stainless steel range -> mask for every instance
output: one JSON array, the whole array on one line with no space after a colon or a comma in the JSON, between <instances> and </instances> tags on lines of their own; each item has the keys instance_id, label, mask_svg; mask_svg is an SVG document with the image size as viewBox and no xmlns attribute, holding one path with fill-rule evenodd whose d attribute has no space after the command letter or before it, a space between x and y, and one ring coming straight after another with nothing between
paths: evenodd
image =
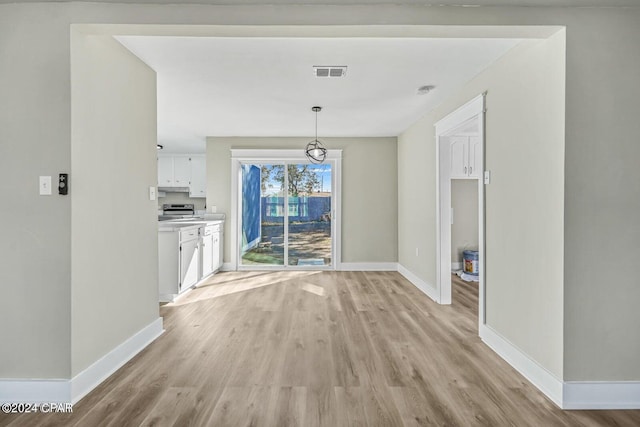
<instances>
[{"instance_id":1,"label":"stainless steel range","mask_svg":"<svg viewBox=\"0 0 640 427\"><path fill-rule=\"evenodd\" d=\"M171 220L187 218L194 218L195 210L194 204L163 204L163 211L162 215L157 216L159 221Z\"/></svg>"}]
</instances>

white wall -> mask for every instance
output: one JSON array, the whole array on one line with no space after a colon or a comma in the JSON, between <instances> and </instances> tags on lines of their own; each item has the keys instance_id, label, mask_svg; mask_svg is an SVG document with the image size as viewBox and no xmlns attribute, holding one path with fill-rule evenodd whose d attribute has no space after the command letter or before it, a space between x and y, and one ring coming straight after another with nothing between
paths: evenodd
<instances>
[{"instance_id":1,"label":"white wall","mask_svg":"<svg viewBox=\"0 0 640 427\"><path fill-rule=\"evenodd\" d=\"M396 138L322 138L327 148L343 149L342 173L342 262L397 262L397 145ZM231 152L232 148L296 149L303 150L307 142L314 137L290 138L240 138L208 137L207 142L207 205L216 205L219 213L231 214ZM225 238L225 263L230 261L230 238ZM231 221L225 221L225 235L229 236L234 232L230 228Z\"/></svg>"},{"instance_id":2,"label":"white wall","mask_svg":"<svg viewBox=\"0 0 640 427\"><path fill-rule=\"evenodd\" d=\"M479 233L478 224L478 180L451 179L451 206L453 209L453 223L451 227L451 259L452 263L462 263L462 252L465 250L478 250Z\"/></svg>"},{"instance_id":3,"label":"white wall","mask_svg":"<svg viewBox=\"0 0 640 427\"><path fill-rule=\"evenodd\" d=\"M158 302L157 202L149 200L149 186L157 186L156 145L156 73L109 36L87 36L75 31L72 35L71 68L72 122L70 187L71 201L71 357L71 376L76 375L159 317Z\"/></svg>"},{"instance_id":4,"label":"white wall","mask_svg":"<svg viewBox=\"0 0 640 427\"><path fill-rule=\"evenodd\" d=\"M71 197L54 194L50 196L38 196L38 175L51 176L55 184L59 173L70 173L70 132L69 19L66 13L58 14L56 5L23 7L15 5L0 5L0 190L3 200L0 211L2 227L0 234L0 323L4 329L0 354L0 378L68 378L70 374L71 270L70 260L71 230Z\"/></svg>"},{"instance_id":5,"label":"white wall","mask_svg":"<svg viewBox=\"0 0 640 427\"><path fill-rule=\"evenodd\" d=\"M461 89L456 95L433 111L399 137L399 180L401 184L399 201L400 217L409 221L409 226L401 225L399 235L400 263L429 283L435 284L435 253L416 257L412 249L422 236L428 235L428 242L432 245L431 235L435 230L434 212L436 208L435 183L435 123L467 101L486 91L486 168L492 172L492 183L486 187L486 294L487 324L561 380L563 367L563 213L564 197L562 184L564 168L564 31L546 40L528 41L513 49ZM423 164L418 164L414 158L417 152L422 156L425 151L430 154Z\"/></svg>"},{"instance_id":6,"label":"white wall","mask_svg":"<svg viewBox=\"0 0 640 427\"><path fill-rule=\"evenodd\" d=\"M570 380L640 380L640 309L640 285L637 278L640 247L640 170L637 163L640 158L640 126L638 102L640 98L640 54L640 7L596 13L581 11L575 15L577 23L567 31L567 69L571 71L567 80L567 117L565 231L565 379Z\"/></svg>"}]
</instances>

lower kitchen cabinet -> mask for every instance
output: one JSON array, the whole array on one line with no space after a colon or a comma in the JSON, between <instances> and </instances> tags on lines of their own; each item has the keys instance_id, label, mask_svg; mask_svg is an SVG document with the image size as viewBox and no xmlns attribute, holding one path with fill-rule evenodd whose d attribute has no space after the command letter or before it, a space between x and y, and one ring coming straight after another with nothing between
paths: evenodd
<instances>
[{"instance_id":1,"label":"lower kitchen cabinet","mask_svg":"<svg viewBox=\"0 0 640 427\"><path fill-rule=\"evenodd\" d=\"M160 302L171 302L179 295L220 269L222 265L222 228L221 223L189 222L181 222L175 223L166 221L159 226L158 242L159 264L159 296Z\"/></svg>"},{"instance_id":2,"label":"lower kitchen cabinet","mask_svg":"<svg viewBox=\"0 0 640 427\"><path fill-rule=\"evenodd\" d=\"M222 228L220 224L213 224L204 226L200 229L201 239L201 277L204 278L212 274L220 269L222 265Z\"/></svg>"},{"instance_id":3,"label":"lower kitchen cabinet","mask_svg":"<svg viewBox=\"0 0 640 427\"><path fill-rule=\"evenodd\" d=\"M214 248L215 243L214 238L212 227L208 226L200 228L201 232L201 277L203 278L208 276L215 271L213 259L214 255L215 247Z\"/></svg>"},{"instance_id":4,"label":"lower kitchen cabinet","mask_svg":"<svg viewBox=\"0 0 640 427\"><path fill-rule=\"evenodd\" d=\"M189 226L164 226L159 228L158 241L159 267L159 298L161 302L171 301L178 295L196 284L200 278L200 256L199 225Z\"/></svg>"}]
</instances>

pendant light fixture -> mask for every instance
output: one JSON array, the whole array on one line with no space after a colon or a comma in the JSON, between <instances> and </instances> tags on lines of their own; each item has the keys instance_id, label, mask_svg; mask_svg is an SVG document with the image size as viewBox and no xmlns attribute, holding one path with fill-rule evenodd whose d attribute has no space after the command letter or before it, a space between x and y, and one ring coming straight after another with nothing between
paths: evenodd
<instances>
[{"instance_id":1,"label":"pendant light fixture","mask_svg":"<svg viewBox=\"0 0 640 427\"><path fill-rule=\"evenodd\" d=\"M318 140L317 123L318 118L318 114L323 108L319 106L313 106L312 111L316 113L315 122L315 139L307 144L305 151L307 158L313 163L318 164L323 163L325 159L327 154L327 150L322 143Z\"/></svg>"}]
</instances>

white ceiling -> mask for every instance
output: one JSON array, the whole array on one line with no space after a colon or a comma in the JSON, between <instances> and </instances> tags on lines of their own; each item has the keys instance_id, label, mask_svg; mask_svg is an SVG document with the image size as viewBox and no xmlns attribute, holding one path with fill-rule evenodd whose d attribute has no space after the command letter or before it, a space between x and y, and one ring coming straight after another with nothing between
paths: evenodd
<instances>
[{"instance_id":1,"label":"white ceiling","mask_svg":"<svg viewBox=\"0 0 640 427\"><path fill-rule=\"evenodd\" d=\"M510 39L352 38L294 38L118 36L120 42L157 72L158 88L158 139L167 151L204 151L206 136L313 136L315 115L310 108L316 104L324 107L318 116L318 137L396 136L515 45L520 40ZM316 78L313 73L313 65L348 65L347 76L339 79ZM435 85L436 89L426 95L417 95L418 86Z\"/></svg>"}]
</instances>

